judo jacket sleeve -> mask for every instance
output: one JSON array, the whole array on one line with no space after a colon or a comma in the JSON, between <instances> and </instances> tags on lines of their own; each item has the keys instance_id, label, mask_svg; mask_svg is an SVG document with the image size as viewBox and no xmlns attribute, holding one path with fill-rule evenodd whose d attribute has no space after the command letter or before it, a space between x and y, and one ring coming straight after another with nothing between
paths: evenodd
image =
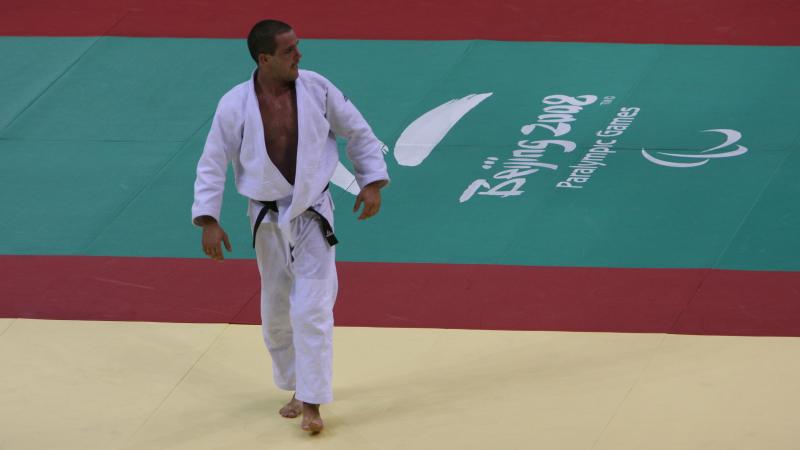
<instances>
[{"instance_id":1,"label":"judo jacket sleeve","mask_svg":"<svg viewBox=\"0 0 800 450\"><path fill-rule=\"evenodd\" d=\"M386 164L384 160L383 151L386 146L376 137L368 124L361 114L348 98L338 89L328 81L326 112L332 131L347 140L346 153L348 158L353 164L356 180L360 189L373 182L381 180L389 180Z\"/></svg>"},{"instance_id":2,"label":"judo jacket sleeve","mask_svg":"<svg viewBox=\"0 0 800 450\"><path fill-rule=\"evenodd\" d=\"M237 109L230 104L232 99L231 92L221 99L216 110L203 152L198 162L196 179L194 187L194 202L192 208L192 220L200 216L211 216L219 222L225 185L227 166L231 160L232 154L240 148L242 137L242 128L241 121L237 120Z\"/></svg>"}]
</instances>

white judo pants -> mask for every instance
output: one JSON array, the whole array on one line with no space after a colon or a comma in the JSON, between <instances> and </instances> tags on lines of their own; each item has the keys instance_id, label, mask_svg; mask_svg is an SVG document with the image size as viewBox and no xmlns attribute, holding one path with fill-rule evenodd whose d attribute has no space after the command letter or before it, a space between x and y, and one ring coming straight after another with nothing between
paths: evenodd
<instances>
[{"instance_id":1,"label":"white judo pants","mask_svg":"<svg viewBox=\"0 0 800 450\"><path fill-rule=\"evenodd\" d=\"M290 223L294 245L290 247L290 240L276 224L266 222L261 224L257 234L255 247L261 279L261 313L263 337L272 359L274 381L280 389L296 391L296 398L304 402L316 404L327 403L333 401L332 384L333 311L338 288L338 282L335 264L335 248L328 245L321 230L319 221L313 213L305 212Z\"/></svg>"}]
</instances>

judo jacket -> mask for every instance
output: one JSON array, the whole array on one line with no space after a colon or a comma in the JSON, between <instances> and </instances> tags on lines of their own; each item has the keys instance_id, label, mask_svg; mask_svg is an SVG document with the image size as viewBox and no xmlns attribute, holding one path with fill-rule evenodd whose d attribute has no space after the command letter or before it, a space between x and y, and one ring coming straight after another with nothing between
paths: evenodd
<instances>
[{"instance_id":1,"label":"judo jacket","mask_svg":"<svg viewBox=\"0 0 800 450\"><path fill-rule=\"evenodd\" d=\"M359 189L375 181L389 180L381 144L361 114L347 97L327 79L313 71L301 70L295 84L297 107L297 122L298 132L296 173L294 187L287 181L269 158L265 145L264 131L254 84L255 72L249 80L234 87L221 98L217 107L201 158L198 162L192 218L206 215L214 217L219 223L228 162L232 164L237 192L251 199L249 213L252 225L255 219L254 213L260 206L256 201L277 201L279 208L277 223L284 228L295 218L312 207L333 224L333 207L330 194L326 188L339 162L336 135L347 139L346 154L353 165L355 178Z\"/></svg>"}]
</instances>

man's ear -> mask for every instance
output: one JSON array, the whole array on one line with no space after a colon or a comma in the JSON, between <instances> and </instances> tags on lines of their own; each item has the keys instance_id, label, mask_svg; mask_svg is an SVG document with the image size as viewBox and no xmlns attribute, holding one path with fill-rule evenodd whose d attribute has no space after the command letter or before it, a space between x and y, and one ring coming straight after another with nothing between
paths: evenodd
<instances>
[{"instance_id":1,"label":"man's ear","mask_svg":"<svg viewBox=\"0 0 800 450\"><path fill-rule=\"evenodd\" d=\"M269 55L265 53L260 53L258 56L258 60L259 64L265 63L263 64L266 64L267 63L270 56L271 55Z\"/></svg>"}]
</instances>

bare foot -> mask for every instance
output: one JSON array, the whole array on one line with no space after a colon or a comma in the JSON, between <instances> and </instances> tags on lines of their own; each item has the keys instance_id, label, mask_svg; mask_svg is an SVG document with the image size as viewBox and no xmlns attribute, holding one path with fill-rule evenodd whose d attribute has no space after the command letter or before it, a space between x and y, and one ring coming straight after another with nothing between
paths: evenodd
<instances>
[{"instance_id":1,"label":"bare foot","mask_svg":"<svg viewBox=\"0 0 800 450\"><path fill-rule=\"evenodd\" d=\"M297 400L293 394L292 399L285 405L279 410L280 415L286 418L295 418L299 416L302 412L303 405L301 401Z\"/></svg>"},{"instance_id":2,"label":"bare foot","mask_svg":"<svg viewBox=\"0 0 800 450\"><path fill-rule=\"evenodd\" d=\"M306 431L309 431L314 434L321 432L324 427L322 419L319 410L319 404L311 404L303 402L302 407L303 421L302 419L301 428Z\"/></svg>"}]
</instances>

